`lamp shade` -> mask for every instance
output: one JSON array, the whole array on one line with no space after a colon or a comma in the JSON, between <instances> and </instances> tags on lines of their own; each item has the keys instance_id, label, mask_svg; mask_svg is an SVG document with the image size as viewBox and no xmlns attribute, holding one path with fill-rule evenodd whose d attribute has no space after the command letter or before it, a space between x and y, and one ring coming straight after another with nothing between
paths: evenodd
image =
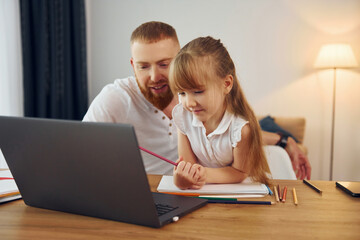
<instances>
[{"instance_id":1,"label":"lamp shade","mask_svg":"<svg viewBox=\"0 0 360 240\"><path fill-rule=\"evenodd\" d=\"M348 44L327 44L322 46L315 62L314 67L317 68L348 68L357 67L357 62L354 55L353 51L350 45Z\"/></svg>"}]
</instances>

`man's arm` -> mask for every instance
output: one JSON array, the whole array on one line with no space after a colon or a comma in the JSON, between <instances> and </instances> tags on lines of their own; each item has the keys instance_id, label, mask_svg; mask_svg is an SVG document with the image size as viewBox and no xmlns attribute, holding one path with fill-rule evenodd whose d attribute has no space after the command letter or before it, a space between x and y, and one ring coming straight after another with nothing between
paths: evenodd
<instances>
[{"instance_id":1,"label":"man's arm","mask_svg":"<svg viewBox=\"0 0 360 240\"><path fill-rule=\"evenodd\" d=\"M296 142L293 138L289 137L285 149L289 156L291 160L294 171L296 174L297 178L304 179L305 177L310 180L311 176L311 166L309 161L307 157L298 146ZM262 132L262 137L264 144L269 145L276 145L276 143L280 140L281 136L279 134L263 131Z\"/></svg>"}]
</instances>

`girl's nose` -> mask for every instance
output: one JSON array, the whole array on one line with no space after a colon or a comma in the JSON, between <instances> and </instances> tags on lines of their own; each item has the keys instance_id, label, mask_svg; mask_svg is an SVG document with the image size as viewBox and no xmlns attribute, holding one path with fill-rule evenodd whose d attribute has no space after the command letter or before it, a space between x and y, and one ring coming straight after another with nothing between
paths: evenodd
<instances>
[{"instance_id":1,"label":"girl's nose","mask_svg":"<svg viewBox=\"0 0 360 240\"><path fill-rule=\"evenodd\" d=\"M194 98L189 94L188 94L186 98L186 104L188 108L192 108L196 106L196 102Z\"/></svg>"}]
</instances>

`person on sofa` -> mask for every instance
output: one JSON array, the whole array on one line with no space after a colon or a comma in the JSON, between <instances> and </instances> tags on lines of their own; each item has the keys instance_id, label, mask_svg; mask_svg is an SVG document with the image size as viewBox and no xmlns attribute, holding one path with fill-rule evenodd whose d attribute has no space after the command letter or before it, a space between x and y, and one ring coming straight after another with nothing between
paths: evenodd
<instances>
[{"instance_id":1,"label":"person on sofa","mask_svg":"<svg viewBox=\"0 0 360 240\"><path fill-rule=\"evenodd\" d=\"M116 80L111 84L106 85L93 101L83 119L85 121L124 123L128 123L134 126L140 146L150 150L168 159L174 160L178 159L177 152L177 131L172 118L172 110L178 102L178 98L172 94L168 82L168 68L171 61L180 50L180 46L175 29L171 26L165 23L152 21L142 24L134 30L131 36L131 52L132 56L130 60L135 76ZM311 167L308 158L298 147L296 143L291 137L284 138L277 134L268 132L262 132L263 142L269 145L277 145L283 147L285 151L280 148L276 150L278 154L271 156L277 159L284 158L287 162L290 156L293 169L297 177L302 179L311 177ZM148 174L172 174L172 165L143 153L144 166Z\"/></svg>"}]
</instances>

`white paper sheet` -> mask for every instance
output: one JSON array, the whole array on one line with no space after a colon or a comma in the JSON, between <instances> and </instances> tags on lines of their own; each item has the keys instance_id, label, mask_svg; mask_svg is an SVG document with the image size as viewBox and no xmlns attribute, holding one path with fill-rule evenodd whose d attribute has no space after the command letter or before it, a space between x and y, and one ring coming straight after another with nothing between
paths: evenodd
<instances>
[{"instance_id":1,"label":"white paper sheet","mask_svg":"<svg viewBox=\"0 0 360 240\"><path fill-rule=\"evenodd\" d=\"M225 195L240 195L244 194L249 195L261 195L261 196L269 194L268 189L265 184L259 183L252 183L246 182L248 183L224 184L205 184L201 189L197 190L191 190L193 189L186 190L182 190L175 186L173 182L173 176L163 176L159 184L157 189L159 192L182 193L198 193L202 195L208 194Z\"/></svg>"}]
</instances>

